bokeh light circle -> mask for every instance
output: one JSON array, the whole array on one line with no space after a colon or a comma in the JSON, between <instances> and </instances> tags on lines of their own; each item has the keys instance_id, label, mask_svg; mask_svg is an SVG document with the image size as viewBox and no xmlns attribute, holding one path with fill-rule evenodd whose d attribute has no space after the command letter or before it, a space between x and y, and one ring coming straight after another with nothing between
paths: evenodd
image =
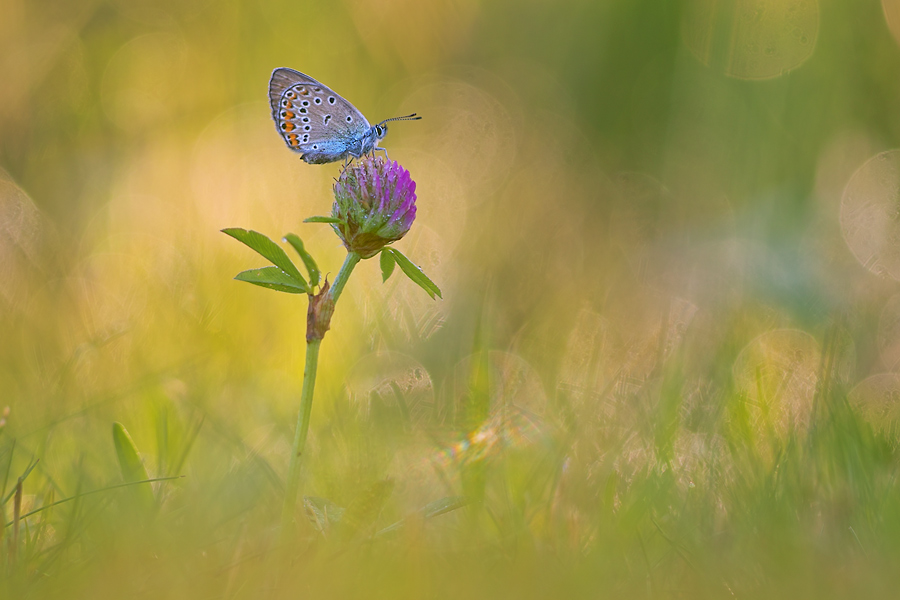
<instances>
[{"instance_id":1,"label":"bokeh light circle","mask_svg":"<svg viewBox=\"0 0 900 600\"><path fill-rule=\"evenodd\" d=\"M472 206L484 201L505 182L513 163L516 149L516 132L513 120L506 106L486 90L458 80L446 79L424 85L406 98L399 112L416 112L429 116L403 134L410 146L427 147L433 153L438 155L454 173L465 174L466 200Z\"/></svg>"},{"instance_id":2,"label":"bokeh light circle","mask_svg":"<svg viewBox=\"0 0 900 600\"><path fill-rule=\"evenodd\" d=\"M880 355L882 362L887 369L895 369L900 363L900 294L895 294L886 302L879 319L877 334L877 341Z\"/></svg>"},{"instance_id":3,"label":"bokeh light circle","mask_svg":"<svg viewBox=\"0 0 900 600\"><path fill-rule=\"evenodd\" d=\"M784 436L790 431L803 430L808 423L818 379L818 372L821 362L821 354L818 343L809 333L792 329L780 329L764 333L753 340L741 351L733 367L733 374L737 388L746 397L751 423L760 434L768 431Z\"/></svg>"},{"instance_id":4,"label":"bokeh light circle","mask_svg":"<svg viewBox=\"0 0 900 600\"><path fill-rule=\"evenodd\" d=\"M876 155L858 168L849 181L843 193L840 210L840 224L845 241L858 262L874 274L900 280L900 202L900 150L892 150Z\"/></svg>"},{"instance_id":5,"label":"bokeh light circle","mask_svg":"<svg viewBox=\"0 0 900 600\"><path fill-rule=\"evenodd\" d=\"M817 0L692 0L686 4L682 22L682 38L694 56L704 65L715 68L734 78L753 80L771 79L785 74L801 65L812 56L815 49L819 26L819 9Z\"/></svg>"},{"instance_id":6,"label":"bokeh light circle","mask_svg":"<svg viewBox=\"0 0 900 600\"><path fill-rule=\"evenodd\" d=\"M419 362L410 356L396 352L376 352L363 357L354 365L346 379L347 390L352 404L358 408L362 414L382 420L389 420L402 423L405 428L418 428L434 417L434 389L431 377L427 369Z\"/></svg>"},{"instance_id":7,"label":"bokeh light circle","mask_svg":"<svg viewBox=\"0 0 900 600\"><path fill-rule=\"evenodd\" d=\"M4 179L0 170L0 282L0 297L10 305L15 305L24 298L24 294L31 270L28 266L36 259L41 229L41 218L36 206L24 191L11 181Z\"/></svg>"},{"instance_id":8,"label":"bokeh light circle","mask_svg":"<svg viewBox=\"0 0 900 600\"><path fill-rule=\"evenodd\" d=\"M882 6L886 21L889 29L896 42L900 45L900 0L882 0Z\"/></svg>"},{"instance_id":9,"label":"bokeh light circle","mask_svg":"<svg viewBox=\"0 0 900 600\"><path fill-rule=\"evenodd\" d=\"M868 377L853 388L848 395L848 399L851 405L857 413L877 430L884 430L900 418L900 374L894 373L882 373Z\"/></svg>"}]
</instances>

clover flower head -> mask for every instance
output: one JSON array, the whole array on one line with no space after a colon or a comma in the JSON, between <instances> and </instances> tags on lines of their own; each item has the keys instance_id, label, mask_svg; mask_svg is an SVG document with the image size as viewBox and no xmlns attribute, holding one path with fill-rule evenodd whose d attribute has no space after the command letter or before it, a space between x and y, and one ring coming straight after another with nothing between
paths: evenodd
<instances>
[{"instance_id":1,"label":"clover flower head","mask_svg":"<svg viewBox=\"0 0 900 600\"><path fill-rule=\"evenodd\" d=\"M384 246L400 239L409 231L416 217L416 184L407 170L395 161L390 161L381 157L367 156L344 167L334 187L335 200L331 215L340 221L332 225L348 250L358 253L362 258L369 258L377 254Z\"/></svg>"}]
</instances>

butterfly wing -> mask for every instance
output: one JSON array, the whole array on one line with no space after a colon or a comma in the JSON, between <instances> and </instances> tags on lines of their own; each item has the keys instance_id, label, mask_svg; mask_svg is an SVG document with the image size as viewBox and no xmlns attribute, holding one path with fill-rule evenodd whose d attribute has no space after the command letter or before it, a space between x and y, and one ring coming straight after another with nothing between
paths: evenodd
<instances>
[{"instance_id":1,"label":"butterfly wing","mask_svg":"<svg viewBox=\"0 0 900 600\"><path fill-rule=\"evenodd\" d=\"M361 112L334 91L305 74L286 68L278 68L273 72L269 86L269 98L276 127L290 149L302 153L305 161L311 163L333 162L341 159L360 146L360 141L369 131L371 126Z\"/></svg>"}]
</instances>

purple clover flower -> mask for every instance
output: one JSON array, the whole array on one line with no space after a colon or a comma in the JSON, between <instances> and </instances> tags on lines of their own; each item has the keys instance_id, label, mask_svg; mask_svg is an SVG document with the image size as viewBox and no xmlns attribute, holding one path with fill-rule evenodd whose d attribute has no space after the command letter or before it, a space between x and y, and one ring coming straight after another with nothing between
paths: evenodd
<instances>
[{"instance_id":1,"label":"purple clover flower","mask_svg":"<svg viewBox=\"0 0 900 600\"><path fill-rule=\"evenodd\" d=\"M416 217L416 183L412 180L409 172L395 161L388 161L381 157L366 156L345 167L334 187L335 200L331 215L341 221L332 225L348 250L359 254L361 258L370 258L379 252L384 246L400 239L409 231Z\"/></svg>"}]
</instances>

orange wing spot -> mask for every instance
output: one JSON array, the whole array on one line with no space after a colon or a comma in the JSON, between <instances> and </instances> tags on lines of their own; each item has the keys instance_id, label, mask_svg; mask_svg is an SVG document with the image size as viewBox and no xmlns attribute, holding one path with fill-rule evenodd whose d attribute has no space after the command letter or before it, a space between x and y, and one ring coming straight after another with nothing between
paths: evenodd
<instances>
[{"instance_id":1,"label":"orange wing spot","mask_svg":"<svg viewBox=\"0 0 900 600\"><path fill-rule=\"evenodd\" d=\"M290 111L286 111L284 118L289 119L293 119L295 115L291 112Z\"/></svg>"},{"instance_id":2,"label":"orange wing spot","mask_svg":"<svg viewBox=\"0 0 900 600\"><path fill-rule=\"evenodd\" d=\"M299 145L298 139L296 137L292 137L289 142L292 147L295 147Z\"/></svg>"},{"instance_id":3,"label":"orange wing spot","mask_svg":"<svg viewBox=\"0 0 900 600\"><path fill-rule=\"evenodd\" d=\"M294 107L293 106L292 104L289 100L284 106L289 109Z\"/></svg>"},{"instance_id":4,"label":"orange wing spot","mask_svg":"<svg viewBox=\"0 0 900 600\"><path fill-rule=\"evenodd\" d=\"M287 131L292 131L295 127L293 123L288 122L284 124L284 130Z\"/></svg>"},{"instance_id":5,"label":"orange wing spot","mask_svg":"<svg viewBox=\"0 0 900 600\"><path fill-rule=\"evenodd\" d=\"M310 93L308 89L306 88L301 88L300 90L300 94L306 96L310 95Z\"/></svg>"}]
</instances>

